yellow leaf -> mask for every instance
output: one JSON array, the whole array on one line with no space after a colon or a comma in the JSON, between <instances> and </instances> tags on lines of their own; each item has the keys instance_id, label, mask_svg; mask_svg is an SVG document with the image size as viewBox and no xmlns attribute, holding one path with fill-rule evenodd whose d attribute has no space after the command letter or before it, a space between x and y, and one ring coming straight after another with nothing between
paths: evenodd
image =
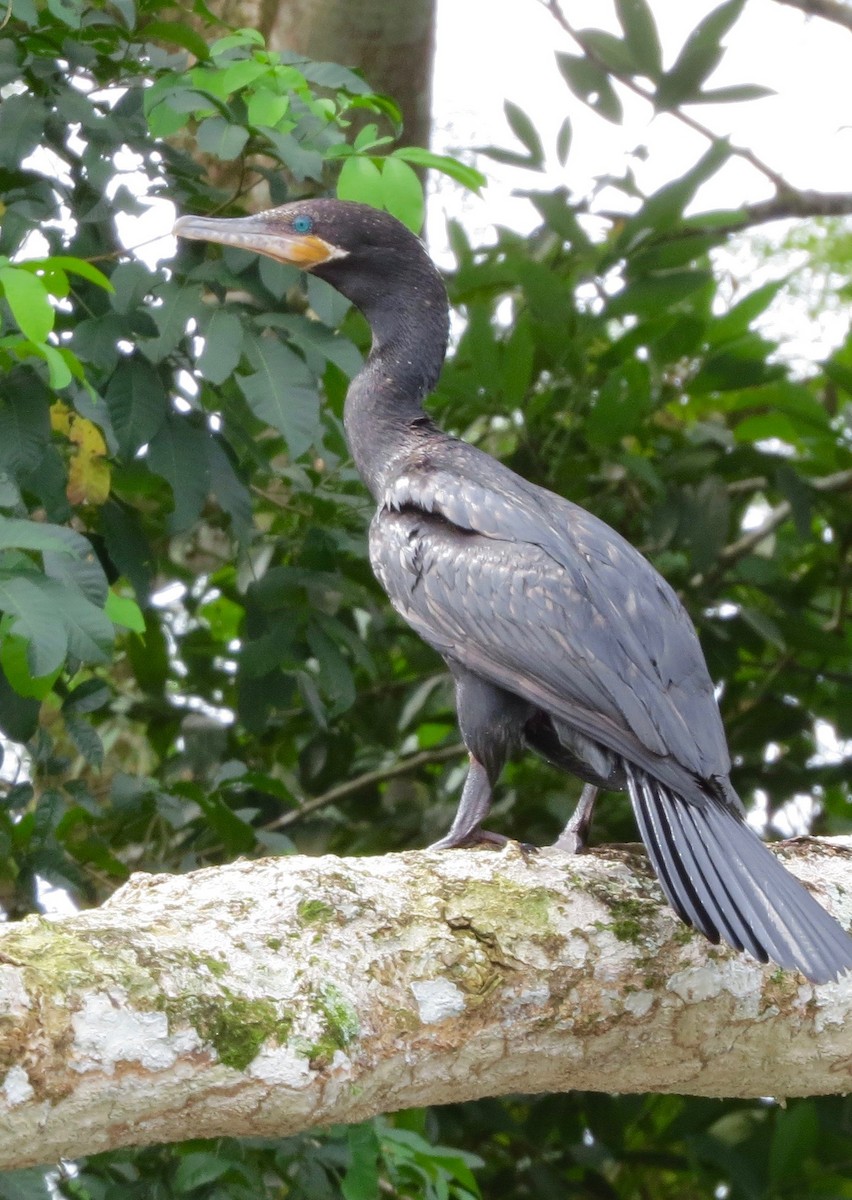
<instances>
[{"instance_id":1,"label":"yellow leaf","mask_svg":"<svg viewBox=\"0 0 852 1200\"><path fill-rule=\"evenodd\" d=\"M54 431L63 434L67 437L70 436L71 424L73 416L72 412L68 406L61 401L58 401L51 406L50 411L51 426Z\"/></svg>"},{"instance_id":2,"label":"yellow leaf","mask_svg":"<svg viewBox=\"0 0 852 1200\"><path fill-rule=\"evenodd\" d=\"M101 432L95 424L86 418L78 416L73 420L69 436L71 441L77 444L80 448L80 453L92 456L106 454L106 445Z\"/></svg>"},{"instance_id":3,"label":"yellow leaf","mask_svg":"<svg viewBox=\"0 0 852 1200\"><path fill-rule=\"evenodd\" d=\"M76 505L85 503L99 505L104 504L109 497L111 478L110 466L101 455L89 455L79 451L71 457L66 492L69 502Z\"/></svg>"}]
</instances>

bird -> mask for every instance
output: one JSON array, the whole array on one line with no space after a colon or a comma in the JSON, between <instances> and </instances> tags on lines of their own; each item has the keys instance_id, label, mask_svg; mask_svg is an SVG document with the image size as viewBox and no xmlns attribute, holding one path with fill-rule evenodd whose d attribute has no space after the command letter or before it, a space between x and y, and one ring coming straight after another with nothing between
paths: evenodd
<instances>
[{"instance_id":1,"label":"bird","mask_svg":"<svg viewBox=\"0 0 852 1200\"><path fill-rule=\"evenodd\" d=\"M370 563L393 608L445 661L454 682L458 723L470 762L453 823L437 849L507 841L483 828L496 783L509 756L531 750L584 782L580 802L557 845L574 851L584 847L598 790L627 790L648 856L664 893L679 918L708 937L824 984L852 968L852 939L752 831L730 779L731 762L714 689L693 624L671 586L623 536L581 506L531 483L477 447L440 429L423 407L439 378L449 341L449 303L442 278L421 240L391 214L353 201L313 197L243 217L180 216L173 230L177 236L243 248L307 271L329 283L364 314L372 333L371 351L345 397L344 429L354 462L377 507L369 528Z\"/></svg>"}]
</instances>

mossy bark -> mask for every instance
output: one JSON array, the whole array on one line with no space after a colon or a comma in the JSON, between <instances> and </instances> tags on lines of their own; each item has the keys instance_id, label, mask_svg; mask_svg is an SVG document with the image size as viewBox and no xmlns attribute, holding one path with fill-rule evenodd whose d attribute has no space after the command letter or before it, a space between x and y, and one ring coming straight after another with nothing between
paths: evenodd
<instances>
[{"instance_id":1,"label":"mossy bark","mask_svg":"<svg viewBox=\"0 0 852 1200\"><path fill-rule=\"evenodd\" d=\"M423 852L368 859L286 858L241 863L179 877L137 876L101 909L58 921L31 918L0 931L0 1168L7 1169L127 1145L222 1135L284 1135L316 1125L359 1120L377 1112L496 1094L581 1089L743 1096L844 1092L852 1088L852 978L817 988L796 975L761 966L685 931L664 905L641 853L608 851L571 858L553 851L527 857L511 846L503 851ZM794 843L780 852L848 928L852 922L852 839Z\"/></svg>"}]
</instances>

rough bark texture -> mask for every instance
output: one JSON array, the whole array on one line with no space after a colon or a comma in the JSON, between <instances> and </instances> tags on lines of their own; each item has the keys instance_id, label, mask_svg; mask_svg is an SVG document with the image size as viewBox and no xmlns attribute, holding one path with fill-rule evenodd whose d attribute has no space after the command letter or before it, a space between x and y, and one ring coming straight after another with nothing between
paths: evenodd
<instances>
[{"instance_id":1,"label":"rough bark texture","mask_svg":"<svg viewBox=\"0 0 852 1200\"><path fill-rule=\"evenodd\" d=\"M321 1124L359 1120L378 1112L505 1093L583 1089L741 1096L835 1093L852 1089L852 976L822 988L711 945L683 928L665 907L642 854L600 851L574 858L553 851L527 857L511 846L502 852L406 853L369 859L283 858L241 863L179 877L137 876L102 908L57 921L32 917L0 933L0 1167L5 1169L127 1145L220 1135L284 1135ZM852 924L852 838L789 844L778 851L848 927Z\"/></svg>"},{"instance_id":2,"label":"rough bark texture","mask_svg":"<svg viewBox=\"0 0 852 1200\"><path fill-rule=\"evenodd\" d=\"M290 50L319 61L332 61L361 70L374 90L393 97L402 110L405 128L404 144L428 146L430 137L432 78L437 0L309 0L210 0L208 7L230 26L256 28L263 34L271 50Z\"/></svg>"},{"instance_id":3,"label":"rough bark texture","mask_svg":"<svg viewBox=\"0 0 852 1200\"><path fill-rule=\"evenodd\" d=\"M269 34L269 45L275 49L287 48L318 60L330 60L360 69L375 90L393 97L402 109L405 129L404 144L429 146L431 113L431 85L434 50L436 0L395 0L391 5L385 0L285 0L277 5Z\"/></svg>"}]
</instances>

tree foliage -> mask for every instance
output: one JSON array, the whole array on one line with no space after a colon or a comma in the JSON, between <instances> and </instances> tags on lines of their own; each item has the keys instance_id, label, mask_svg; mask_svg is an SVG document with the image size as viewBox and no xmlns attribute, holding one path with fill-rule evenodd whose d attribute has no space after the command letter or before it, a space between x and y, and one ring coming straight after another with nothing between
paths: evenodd
<instances>
[{"instance_id":1,"label":"tree foliage","mask_svg":"<svg viewBox=\"0 0 852 1200\"><path fill-rule=\"evenodd\" d=\"M253 32L210 27L201 2L185 23L161 1L14 3L0 42L0 368L0 724L26 765L0 786L0 884L11 917L38 908L37 880L59 884L81 905L98 903L133 870L185 870L238 855L322 850L365 853L421 844L443 832L454 808L462 761L447 678L438 659L393 617L368 569L364 542L370 508L341 436L342 399L369 341L364 321L319 281L240 251L189 245L159 264L130 251L127 219L168 200L180 211L241 211L262 192L273 203L337 185L340 194L386 206L417 227L423 198L414 167L437 166L471 187L480 179L470 168L403 143L394 106L349 69L268 52ZM785 280L725 293L713 253L756 215L743 208L695 213L695 194L739 149L717 136L685 175L644 196L629 172L618 180L625 211L590 221L586 198L534 183L549 153L521 106L510 101L506 118L520 147L492 153L524 170L539 227L528 238L502 228L491 247L472 246L461 225L452 225L451 299L464 319L431 410L441 421L529 477L596 511L642 549L679 590L696 622L720 694L740 792L747 801L765 792L770 819L797 796L810 797L817 832L849 829L847 768L821 751L820 727L849 740L850 413L852 338L806 373L786 363L764 318ZM484 1103L271 1145L238 1142L103 1156L60 1185L67 1195L376 1196L379 1173L400 1196L476 1195L469 1153L485 1158L484 1190L501 1195L701 1195L721 1183L738 1198L848 1189L849 1105L820 1099L789 1107L589 1096ZM617 122L625 86L675 114L705 102L756 98L751 81L721 96L711 77L745 0L729 0L702 22L667 67L646 0L616 0L621 33L583 30L559 57L567 108L579 101ZM528 759L509 768L495 818L531 842L552 839L578 787ZM612 796L600 814L602 839L634 837L626 800ZM239 163L237 192L216 190L214 160ZM0 1186L0 1195L44 1195L41 1174ZM773 212L804 211L804 198L787 189ZM348 119L366 108L373 120L348 142ZM570 162L571 124L566 118L554 153ZM443 1152L426 1138L466 1148Z\"/></svg>"}]
</instances>

